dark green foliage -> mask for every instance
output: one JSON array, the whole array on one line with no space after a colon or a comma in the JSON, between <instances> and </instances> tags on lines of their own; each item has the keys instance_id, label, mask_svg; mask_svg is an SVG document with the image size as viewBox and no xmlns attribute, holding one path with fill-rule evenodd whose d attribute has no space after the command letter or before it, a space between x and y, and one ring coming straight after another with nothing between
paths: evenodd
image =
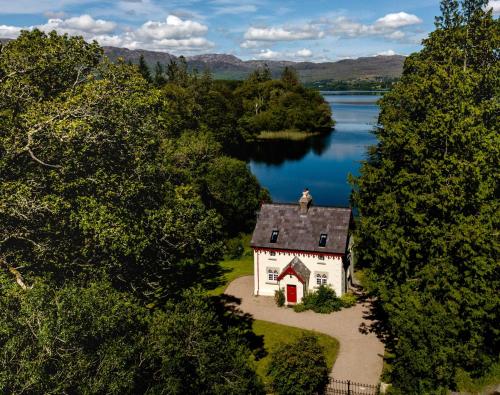
<instances>
[{"instance_id":1,"label":"dark green foliage","mask_svg":"<svg viewBox=\"0 0 500 395\"><path fill-rule=\"evenodd\" d=\"M274 298L277 306L280 307L284 306L285 302L285 293L283 288L279 288L281 289L275 291L275 293Z\"/></svg>"},{"instance_id":2,"label":"dark green foliage","mask_svg":"<svg viewBox=\"0 0 500 395\"><path fill-rule=\"evenodd\" d=\"M244 250L244 248L242 240L240 236L237 236L226 241L226 255L231 259L236 259L240 258L243 254Z\"/></svg>"},{"instance_id":3,"label":"dark green foliage","mask_svg":"<svg viewBox=\"0 0 500 395\"><path fill-rule=\"evenodd\" d=\"M317 91L303 87L299 82L295 72L291 69L285 69L280 80L272 80L269 72L256 70L234 93L241 100L243 115L239 122L248 134L247 139L253 137L264 131L297 130L307 132L325 132L331 130L333 123L330 106L326 103L321 95Z\"/></svg>"},{"instance_id":4,"label":"dark green foliage","mask_svg":"<svg viewBox=\"0 0 500 395\"><path fill-rule=\"evenodd\" d=\"M144 346L142 336L147 326L148 312L129 295L115 291L108 283L102 282L83 287L73 284L69 284L58 290L50 284L37 281L31 290L25 291L0 272L0 387L3 393L57 394L64 393L102 393L119 394L133 392L134 388L140 389L140 364Z\"/></svg>"},{"instance_id":5,"label":"dark green foliage","mask_svg":"<svg viewBox=\"0 0 500 395\"><path fill-rule=\"evenodd\" d=\"M166 79L164 73L164 68L160 62L157 62L155 66L155 70L153 80L154 84L159 87L163 86L166 83Z\"/></svg>"},{"instance_id":6,"label":"dark green foliage","mask_svg":"<svg viewBox=\"0 0 500 395\"><path fill-rule=\"evenodd\" d=\"M296 342L282 345L271 355L271 360L268 370L268 374L272 381L272 387L274 392L278 394L296 395L319 394L323 392L328 382L328 370L323 350L318 343L317 336L303 334Z\"/></svg>"},{"instance_id":7,"label":"dark green foliage","mask_svg":"<svg viewBox=\"0 0 500 395\"><path fill-rule=\"evenodd\" d=\"M81 39L33 30L3 46L0 56L0 253L0 392L11 393L196 393L260 393L260 386L250 362L249 323L236 318L234 310L205 299L201 292L184 294L184 290L213 283L221 275L218 262L224 250L224 238L231 230L232 221L222 215L232 215L243 224L251 224L262 191L244 163L222 155L222 148L203 116L212 105L201 98L212 89L210 78L173 73L176 78L159 89L148 83L137 67L123 63L109 64L96 44L87 44ZM237 183L225 182L223 194L238 198L239 207L219 199L218 191L209 192L209 186L219 187L214 177L223 169L225 177L235 177ZM230 116L227 125L235 122Z\"/></svg>"},{"instance_id":8,"label":"dark green foliage","mask_svg":"<svg viewBox=\"0 0 500 395\"><path fill-rule=\"evenodd\" d=\"M176 304L168 304L165 312L158 312L153 319L149 336L146 354L153 364L151 368L155 370L155 384L151 385L151 393L180 394L263 394L262 386L255 372L249 365L250 350L246 346L237 327L225 328L202 293L198 292L190 292L185 295L184 301Z\"/></svg>"},{"instance_id":9,"label":"dark green foliage","mask_svg":"<svg viewBox=\"0 0 500 395\"><path fill-rule=\"evenodd\" d=\"M305 295L302 300L304 307L318 313L327 314L335 311L339 311L343 306L342 302L336 295L334 290L329 286L322 285L314 292L312 292Z\"/></svg>"},{"instance_id":10,"label":"dark green foliage","mask_svg":"<svg viewBox=\"0 0 500 395\"><path fill-rule=\"evenodd\" d=\"M139 72L142 76L147 82L152 82L152 80L151 73L147 64L145 60L143 55L141 54L138 65Z\"/></svg>"},{"instance_id":11,"label":"dark green foliage","mask_svg":"<svg viewBox=\"0 0 500 395\"><path fill-rule=\"evenodd\" d=\"M256 178L250 172L247 164L241 161L227 157L221 157L215 159L209 166L206 178L206 184L209 202L211 207L215 207L220 214L227 220L226 226L234 235L240 231L244 231L252 228L255 222L255 214L260 202L260 187Z\"/></svg>"},{"instance_id":12,"label":"dark green foliage","mask_svg":"<svg viewBox=\"0 0 500 395\"><path fill-rule=\"evenodd\" d=\"M370 150L369 160L363 165L354 198L360 214L357 236L359 263L370 268L373 292L378 296L387 327L390 351L394 353L392 381L404 393L432 393L456 388L456 372L461 369L476 377L485 373L490 365L498 360L500 349L500 333L498 328L500 305L500 277L498 232L499 224L499 188L498 179L500 135L499 112L500 74L499 49L500 43L500 21L482 10L483 2L462 2L459 8L455 2L444 1L442 5L443 15L438 21L438 29L425 40L423 50L407 58L401 80L381 101L380 128L376 133L380 144Z\"/></svg>"},{"instance_id":13,"label":"dark green foliage","mask_svg":"<svg viewBox=\"0 0 500 395\"><path fill-rule=\"evenodd\" d=\"M30 290L23 290L0 272L0 385L3 393L57 394L62 393L107 393L111 394L138 393L262 394L261 384L249 362L250 352L243 327L228 318L221 320L215 305L200 292L188 292L181 303L169 303L165 309L158 309L153 313L140 305L140 301L126 293L117 292L108 282L98 282L85 286L69 283L60 288L38 280Z\"/></svg>"}]
</instances>

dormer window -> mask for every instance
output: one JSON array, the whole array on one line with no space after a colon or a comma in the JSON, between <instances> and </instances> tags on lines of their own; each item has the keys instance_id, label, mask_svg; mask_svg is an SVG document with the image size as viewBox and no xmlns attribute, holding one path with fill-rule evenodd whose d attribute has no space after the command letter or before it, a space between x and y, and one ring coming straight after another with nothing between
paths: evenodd
<instances>
[{"instance_id":1,"label":"dormer window","mask_svg":"<svg viewBox=\"0 0 500 395\"><path fill-rule=\"evenodd\" d=\"M327 234L321 234L320 236L319 243L319 247L325 247L326 245L327 238Z\"/></svg>"},{"instance_id":2,"label":"dormer window","mask_svg":"<svg viewBox=\"0 0 500 395\"><path fill-rule=\"evenodd\" d=\"M270 242L271 243L276 243L278 238L279 232L278 230L273 230L271 235Z\"/></svg>"}]
</instances>

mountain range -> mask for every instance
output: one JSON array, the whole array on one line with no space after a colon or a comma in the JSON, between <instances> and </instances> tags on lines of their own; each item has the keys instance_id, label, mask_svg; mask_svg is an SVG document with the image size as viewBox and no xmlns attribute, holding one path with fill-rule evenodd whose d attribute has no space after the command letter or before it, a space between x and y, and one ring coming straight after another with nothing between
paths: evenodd
<instances>
[{"instance_id":1,"label":"mountain range","mask_svg":"<svg viewBox=\"0 0 500 395\"><path fill-rule=\"evenodd\" d=\"M320 63L267 60L252 60L244 61L233 55L223 54L206 54L186 57L189 68L201 71L209 69L217 79L243 79L254 70L267 64L274 76L278 76L286 66L295 68L303 82L311 82L323 80L370 80L399 78L401 74L405 57L400 55L364 57L353 59L346 59L334 62L324 62ZM125 48L109 47L104 47L105 54L114 61L121 57L126 61L137 63L143 54L146 63L152 67L158 62L165 64L178 58L173 55L162 52L150 51L137 49L131 50Z\"/></svg>"},{"instance_id":2,"label":"mountain range","mask_svg":"<svg viewBox=\"0 0 500 395\"><path fill-rule=\"evenodd\" d=\"M363 57L355 59L346 59L334 62L324 62L318 63L269 60L252 60L244 61L233 55L225 54L206 54L185 57L190 70L196 69L201 72L207 69L211 71L215 78L222 79L233 79L240 80L245 78L254 70L267 64L273 76L277 77L286 66L295 68L303 82L361 80L377 80L398 78L401 74L405 57L400 55ZM164 52L153 51L138 49L132 50L123 48L104 46L104 53L113 61L123 58L126 62L138 63L141 54L152 70L158 61L162 66L167 64L172 60L177 60L177 56ZM0 39L0 42L7 42L9 39Z\"/></svg>"}]
</instances>

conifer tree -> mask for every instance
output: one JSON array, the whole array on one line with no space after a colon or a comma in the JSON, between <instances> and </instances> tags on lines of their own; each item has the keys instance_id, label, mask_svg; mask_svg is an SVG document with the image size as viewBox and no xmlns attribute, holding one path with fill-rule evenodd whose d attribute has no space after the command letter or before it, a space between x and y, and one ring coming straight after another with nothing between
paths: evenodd
<instances>
[{"instance_id":1,"label":"conifer tree","mask_svg":"<svg viewBox=\"0 0 500 395\"><path fill-rule=\"evenodd\" d=\"M406 58L402 79L381 101L380 128L375 132L380 143L369 150L369 159L363 164L354 199L360 214L357 238L359 262L368 266L374 289L386 318L390 350L394 352L392 381L404 393L428 393L456 387L458 372L474 376L482 376L493 363L497 362L500 349L500 332L498 328L500 305L500 275L498 234L500 205L498 201L500 157L499 113L500 73L500 24L490 11L483 11L484 1L463 1L459 8L454 1L442 1L443 14L438 20L437 29L423 43L423 50Z\"/></svg>"},{"instance_id":2,"label":"conifer tree","mask_svg":"<svg viewBox=\"0 0 500 395\"><path fill-rule=\"evenodd\" d=\"M153 80L155 85L159 87L163 85L166 81L166 79L164 75L164 69L160 62L158 61L155 66L154 80L153 78Z\"/></svg>"},{"instance_id":3,"label":"conifer tree","mask_svg":"<svg viewBox=\"0 0 500 395\"><path fill-rule=\"evenodd\" d=\"M139 59L139 63L138 65L140 74L141 74L146 81L151 82L152 82L152 80L149 68L147 64L143 55L141 54Z\"/></svg>"}]
</instances>

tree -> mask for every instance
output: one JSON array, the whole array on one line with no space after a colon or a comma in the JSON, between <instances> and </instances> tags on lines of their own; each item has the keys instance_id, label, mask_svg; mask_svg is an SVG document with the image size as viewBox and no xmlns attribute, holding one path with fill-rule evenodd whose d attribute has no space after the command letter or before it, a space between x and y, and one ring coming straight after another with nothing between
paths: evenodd
<instances>
[{"instance_id":1,"label":"tree","mask_svg":"<svg viewBox=\"0 0 500 395\"><path fill-rule=\"evenodd\" d=\"M145 60L144 55L141 54L139 60L138 66L139 72L142 76L147 82L152 82L152 80L150 70Z\"/></svg>"},{"instance_id":2,"label":"tree","mask_svg":"<svg viewBox=\"0 0 500 395\"><path fill-rule=\"evenodd\" d=\"M224 328L203 293L198 291L191 291L185 294L185 299L179 303L167 305L165 312L158 312L154 317L148 341L148 357L155 365L155 382L151 387L152 393L185 394L263 394L262 385L249 361L250 351L245 345L238 328L232 327Z\"/></svg>"},{"instance_id":3,"label":"tree","mask_svg":"<svg viewBox=\"0 0 500 395\"><path fill-rule=\"evenodd\" d=\"M155 66L155 71L153 81L156 86L160 87L162 86L166 83L166 79L164 75L164 69L160 62L158 61Z\"/></svg>"},{"instance_id":4,"label":"tree","mask_svg":"<svg viewBox=\"0 0 500 395\"><path fill-rule=\"evenodd\" d=\"M404 393L430 393L456 387L455 375L459 368L474 376L481 376L498 358L500 347L498 325L500 306L499 245L492 238L498 231L498 177L499 157L497 148L500 144L498 116L499 71L499 20L481 9L483 3L463 2L459 10L454 2L444 1L442 5L444 22L424 42L424 49L406 59L402 78L381 101L380 128L375 132L380 142L369 150L369 158L361 167L361 175L356 181L354 200L360 214L356 237L359 263L369 267L374 286L373 292L378 296L386 320L390 347L395 355L392 378L395 385Z\"/></svg>"},{"instance_id":5,"label":"tree","mask_svg":"<svg viewBox=\"0 0 500 395\"><path fill-rule=\"evenodd\" d=\"M209 166L206 178L206 182L208 205L217 209L222 216L228 220L226 225L231 234L237 234L238 232L251 230L255 223L255 214L258 209L261 202L261 190L257 180L253 174L249 171L247 164L234 158L225 157L215 158Z\"/></svg>"},{"instance_id":6,"label":"tree","mask_svg":"<svg viewBox=\"0 0 500 395\"><path fill-rule=\"evenodd\" d=\"M286 66L283 70L283 71L281 75L281 80L286 87L294 86L299 85L299 79L296 71L294 68Z\"/></svg>"},{"instance_id":7,"label":"tree","mask_svg":"<svg viewBox=\"0 0 500 395\"><path fill-rule=\"evenodd\" d=\"M17 280L49 275L63 283L68 277L84 276L99 277L105 272L116 286L135 290L150 299L182 291L188 278L203 282L203 271L218 260L223 249L221 219L214 210L207 210L197 192L190 186L170 183L170 166L162 152L169 136L159 128L156 113L159 97L136 71L123 64L111 65L105 61L89 71L87 81L75 86L62 78L57 93L48 92L46 100L25 99L25 104L2 102L0 148L2 155L0 159L0 264L10 270L18 266L24 266L16 275ZM35 62L22 74L15 73L17 65L12 59L22 59L18 42L12 42L2 52L0 61L7 77L1 83L2 87L16 87L25 81L33 81L25 91L39 92L49 83L29 73L40 65ZM39 51L43 63L43 53L62 39L61 50L77 54L84 42L55 35L45 36L36 31L22 33L21 45L33 37L38 46L30 49L33 56ZM99 73L100 79L91 78L91 73ZM75 57L73 62L81 62L81 57Z\"/></svg>"},{"instance_id":8,"label":"tree","mask_svg":"<svg viewBox=\"0 0 500 395\"><path fill-rule=\"evenodd\" d=\"M272 381L272 388L277 394L302 395L323 393L328 381L328 370L323 350L319 344L316 336L304 334L299 338L291 343L281 345L271 356L271 360L268 370L268 374Z\"/></svg>"},{"instance_id":9,"label":"tree","mask_svg":"<svg viewBox=\"0 0 500 395\"><path fill-rule=\"evenodd\" d=\"M12 282L4 273L0 273L0 346L2 350L0 357L0 389L5 393L57 394L62 393L108 393L117 394L134 392L141 388L141 356L143 344L142 336L147 326L147 309L141 307L131 295L117 292L105 281L82 287L76 284L67 284L59 289L44 281L37 281L33 288L25 291Z\"/></svg>"}]
</instances>

